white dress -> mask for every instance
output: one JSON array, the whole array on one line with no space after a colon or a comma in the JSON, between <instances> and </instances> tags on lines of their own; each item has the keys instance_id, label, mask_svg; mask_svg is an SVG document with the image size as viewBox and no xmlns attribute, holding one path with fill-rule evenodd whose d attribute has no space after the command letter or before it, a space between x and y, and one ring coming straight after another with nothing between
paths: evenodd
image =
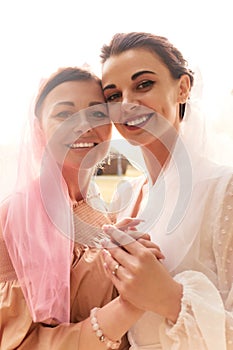
<instances>
[{"instance_id":1,"label":"white dress","mask_svg":"<svg viewBox=\"0 0 233 350\"><path fill-rule=\"evenodd\" d=\"M132 215L135 202L141 190L142 199L138 217L145 219L145 223L141 224L140 232L149 232L153 241L159 245L165 257L164 263L174 279L183 285L182 309L175 325L160 316L151 312L146 312L143 316L128 332L128 337L131 345L130 350L162 349L171 350L228 350L233 349L233 211L233 174L232 169L215 165L206 160L197 157L192 166L192 190L186 196L186 207L182 208L185 197L178 201L181 180L182 170L178 175L174 165L170 164L164 172L162 180L158 179L155 185L151 189L143 176L124 183L118 188L118 194L111 209L118 212L118 219ZM176 219L169 228L168 222L176 210Z\"/></svg>"}]
</instances>

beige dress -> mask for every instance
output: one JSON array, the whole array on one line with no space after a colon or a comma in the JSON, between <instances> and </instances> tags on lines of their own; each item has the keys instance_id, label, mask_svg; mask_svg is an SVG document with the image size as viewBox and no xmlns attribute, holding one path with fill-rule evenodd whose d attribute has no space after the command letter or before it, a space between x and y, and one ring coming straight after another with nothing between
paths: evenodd
<instances>
[{"instance_id":1,"label":"beige dress","mask_svg":"<svg viewBox=\"0 0 233 350\"><path fill-rule=\"evenodd\" d=\"M75 244L73 255L73 262L71 268L71 295L70 324L60 324L52 327L45 324L33 322L21 289L15 272L10 260L2 235L0 237L0 350L18 349L31 350L71 350L79 348L79 336L81 331L81 326L80 322L88 317L92 308L96 306L101 307L117 296L116 291L106 274L103 264L102 257L99 250L95 249L83 248L80 244ZM123 337L120 349L125 350L130 348L126 337Z\"/></svg>"}]
</instances>

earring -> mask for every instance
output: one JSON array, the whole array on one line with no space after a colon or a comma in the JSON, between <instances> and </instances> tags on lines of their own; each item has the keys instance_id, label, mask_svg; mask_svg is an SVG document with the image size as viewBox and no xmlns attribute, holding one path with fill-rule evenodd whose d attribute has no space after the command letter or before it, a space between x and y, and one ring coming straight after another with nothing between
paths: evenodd
<instances>
[{"instance_id":1,"label":"earring","mask_svg":"<svg viewBox=\"0 0 233 350\"><path fill-rule=\"evenodd\" d=\"M181 121L184 117L186 105L186 103L180 103L179 106L179 114Z\"/></svg>"}]
</instances>

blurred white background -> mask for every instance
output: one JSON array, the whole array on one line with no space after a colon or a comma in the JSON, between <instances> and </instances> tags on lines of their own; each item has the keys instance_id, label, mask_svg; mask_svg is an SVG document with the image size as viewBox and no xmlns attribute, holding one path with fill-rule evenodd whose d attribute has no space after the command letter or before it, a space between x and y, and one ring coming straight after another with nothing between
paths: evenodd
<instances>
[{"instance_id":1,"label":"blurred white background","mask_svg":"<svg viewBox=\"0 0 233 350\"><path fill-rule=\"evenodd\" d=\"M101 72L99 56L101 46L109 41L115 32L146 31L165 36L180 49L192 69L199 68L202 74L204 86L203 97L203 105L207 118L218 131L222 133L220 142L228 147L229 140L233 141L233 49L232 0L114 0L0 0L0 95L1 99L0 116L1 123L0 132L0 198L4 196L10 184L14 182L16 171L17 144L23 123L28 115L29 104L37 89L40 79L47 76L61 66L89 64L99 76Z\"/></svg>"},{"instance_id":2,"label":"blurred white background","mask_svg":"<svg viewBox=\"0 0 233 350\"><path fill-rule=\"evenodd\" d=\"M1 116L0 143L8 143L17 139L22 122L27 116L28 106L41 78L48 75L60 66L89 64L97 74L101 73L99 55L101 46L109 41L115 32L141 31L151 32L168 37L182 52L189 62L192 69L198 66L202 73L204 84L204 105L208 116L216 125L223 127L218 118L225 110L232 115L233 63L232 37L233 33L231 0L142 0L120 0L116 1L106 0L14 0L0 1L0 35L1 55L0 76ZM224 124L229 123L230 118L226 117ZM231 124L226 130L233 132Z\"/></svg>"}]
</instances>

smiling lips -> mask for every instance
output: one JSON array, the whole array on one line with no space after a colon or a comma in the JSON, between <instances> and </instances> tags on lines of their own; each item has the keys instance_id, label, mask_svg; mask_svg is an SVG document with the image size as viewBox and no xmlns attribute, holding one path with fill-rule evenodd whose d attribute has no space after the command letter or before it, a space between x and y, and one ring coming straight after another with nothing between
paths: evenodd
<instances>
[{"instance_id":1,"label":"smiling lips","mask_svg":"<svg viewBox=\"0 0 233 350\"><path fill-rule=\"evenodd\" d=\"M68 144L67 146L72 149L80 149L91 148L97 145L97 143L89 142L78 142L80 143L76 143Z\"/></svg>"},{"instance_id":2,"label":"smiling lips","mask_svg":"<svg viewBox=\"0 0 233 350\"><path fill-rule=\"evenodd\" d=\"M150 118L151 118L154 113L150 113L150 114L140 116L133 119L129 120L124 123L124 125L130 128L139 128L145 125ZM94 147L98 144L97 143L91 142L76 142L78 143L73 143L66 145L71 149L85 149Z\"/></svg>"},{"instance_id":3,"label":"smiling lips","mask_svg":"<svg viewBox=\"0 0 233 350\"><path fill-rule=\"evenodd\" d=\"M154 113L150 113L150 114L139 116L141 117L137 117L133 119L129 120L123 123L128 127L137 127L137 128L141 127L147 123L147 121L151 118Z\"/></svg>"}]
</instances>

